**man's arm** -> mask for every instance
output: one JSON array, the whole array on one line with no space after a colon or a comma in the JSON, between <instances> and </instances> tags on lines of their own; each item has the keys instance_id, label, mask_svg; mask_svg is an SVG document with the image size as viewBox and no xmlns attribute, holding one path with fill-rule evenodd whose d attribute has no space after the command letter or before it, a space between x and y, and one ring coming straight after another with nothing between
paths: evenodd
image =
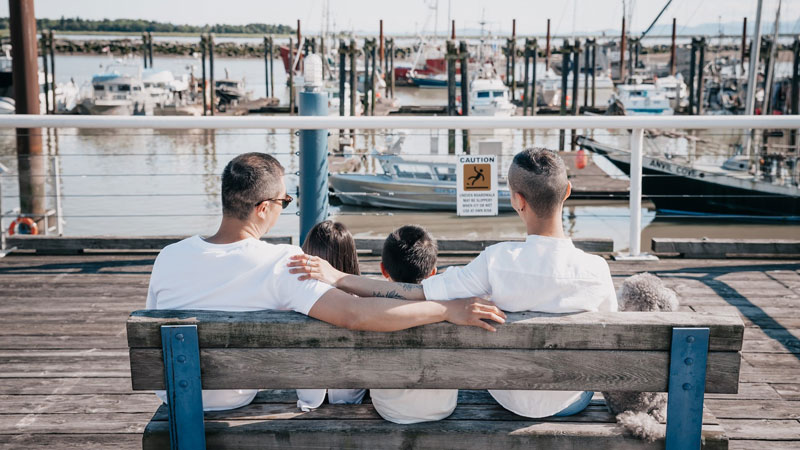
<instances>
[{"instance_id":1,"label":"man's arm","mask_svg":"<svg viewBox=\"0 0 800 450\"><path fill-rule=\"evenodd\" d=\"M404 283L376 280L363 276L352 275L341 272L331 266L328 262L321 258L307 255L296 255L291 257L289 265L291 274L302 274L297 280L315 279L324 282L348 293L361 297L381 297L406 300L426 300L422 285L409 283Z\"/></svg>"},{"instance_id":2,"label":"man's arm","mask_svg":"<svg viewBox=\"0 0 800 450\"><path fill-rule=\"evenodd\" d=\"M318 299L309 312L309 316L335 325L353 330L390 332L427 324L445 321L460 325L476 326L492 331L496 329L482 319L491 320L498 323L504 323L505 314L491 302L478 298L449 301L408 301L389 298L359 298L337 289L330 289Z\"/></svg>"}]
</instances>

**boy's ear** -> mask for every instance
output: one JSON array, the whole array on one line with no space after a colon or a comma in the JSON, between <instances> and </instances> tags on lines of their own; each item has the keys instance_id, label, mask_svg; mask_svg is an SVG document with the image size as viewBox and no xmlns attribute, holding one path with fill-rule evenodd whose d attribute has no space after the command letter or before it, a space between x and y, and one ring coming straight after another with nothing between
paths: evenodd
<instances>
[{"instance_id":1,"label":"boy's ear","mask_svg":"<svg viewBox=\"0 0 800 450\"><path fill-rule=\"evenodd\" d=\"M429 277L436 275L438 271L437 267L434 267L429 275Z\"/></svg>"},{"instance_id":2,"label":"boy's ear","mask_svg":"<svg viewBox=\"0 0 800 450\"><path fill-rule=\"evenodd\" d=\"M383 263L381 262L380 261L379 266L383 277L389 280L391 280L391 278L385 268Z\"/></svg>"},{"instance_id":3,"label":"boy's ear","mask_svg":"<svg viewBox=\"0 0 800 450\"><path fill-rule=\"evenodd\" d=\"M564 202L565 201L570 197L572 187L571 182L568 181L567 189L566 190L566 194L564 198Z\"/></svg>"}]
</instances>

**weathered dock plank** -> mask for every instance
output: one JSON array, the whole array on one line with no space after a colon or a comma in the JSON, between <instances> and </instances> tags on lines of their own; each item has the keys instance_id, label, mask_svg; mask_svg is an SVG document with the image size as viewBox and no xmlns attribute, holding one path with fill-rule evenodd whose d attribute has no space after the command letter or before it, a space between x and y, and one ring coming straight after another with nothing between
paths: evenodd
<instances>
[{"instance_id":1,"label":"weathered dock plank","mask_svg":"<svg viewBox=\"0 0 800 450\"><path fill-rule=\"evenodd\" d=\"M152 254L96 254L51 256L13 255L0 260L0 361L3 373L0 377L0 448L141 448L141 435L158 402L151 394L132 391L127 352L125 319L128 312L143 308L153 258ZM662 258L659 262L609 262L617 287L628 275L650 270L679 292L682 305L712 313L738 314L748 326L744 328L742 371L738 394L708 394L706 403L730 438L730 448L800 448L800 421L795 417L800 408L800 352L800 309L793 313L800 302L800 264L798 260ZM260 393L255 404L260 409L297 401L292 390ZM459 400L460 405L486 405L486 392L463 391ZM439 262L440 267L463 264L470 259L462 255L443 255ZM365 272L378 275L377 256L363 256L361 263ZM526 430L519 420L495 420L496 424L508 424L509 430ZM430 443L436 448L452 444L452 439ZM486 438L475 438L476 444L497 445ZM585 448L593 448L596 441L587 438ZM246 419L235 423L246 426ZM387 445L397 442L387 438Z\"/></svg>"}]
</instances>

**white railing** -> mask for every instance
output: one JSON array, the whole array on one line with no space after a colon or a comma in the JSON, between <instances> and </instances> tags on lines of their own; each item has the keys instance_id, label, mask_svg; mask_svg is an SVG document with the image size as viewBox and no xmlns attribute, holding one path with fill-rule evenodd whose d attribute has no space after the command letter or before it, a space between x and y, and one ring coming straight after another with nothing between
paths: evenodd
<instances>
[{"instance_id":1,"label":"white railing","mask_svg":"<svg viewBox=\"0 0 800 450\"><path fill-rule=\"evenodd\" d=\"M644 129L697 129L701 130L722 129L793 129L800 130L800 116L581 116L475 117L430 117L412 116L392 117L282 116L214 117L179 117L22 115L0 116L0 128L59 128L158 129L365 129L578 129L631 129L630 216L630 257L641 256L642 146Z\"/></svg>"}]
</instances>

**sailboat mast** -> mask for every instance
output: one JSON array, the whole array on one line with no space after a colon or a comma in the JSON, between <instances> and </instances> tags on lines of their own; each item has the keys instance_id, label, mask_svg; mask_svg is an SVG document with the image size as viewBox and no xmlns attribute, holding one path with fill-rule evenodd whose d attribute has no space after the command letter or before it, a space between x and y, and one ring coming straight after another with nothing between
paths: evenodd
<instances>
[{"instance_id":1,"label":"sailboat mast","mask_svg":"<svg viewBox=\"0 0 800 450\"><path fill-rule=\"evenodd\" d=\"M757 5L756 20L754 26L754 35L751 43L752 49L749 62L747 92L745 115L751 115L754 113L754 109L756 86L756 77L759 59L761 34L761 17L763 0L758 0ZM751 136L752 130L747 130L745 137L745 151L747 156L751 156L751 148L752 140Z\"/></svg>"}]
</instances>

